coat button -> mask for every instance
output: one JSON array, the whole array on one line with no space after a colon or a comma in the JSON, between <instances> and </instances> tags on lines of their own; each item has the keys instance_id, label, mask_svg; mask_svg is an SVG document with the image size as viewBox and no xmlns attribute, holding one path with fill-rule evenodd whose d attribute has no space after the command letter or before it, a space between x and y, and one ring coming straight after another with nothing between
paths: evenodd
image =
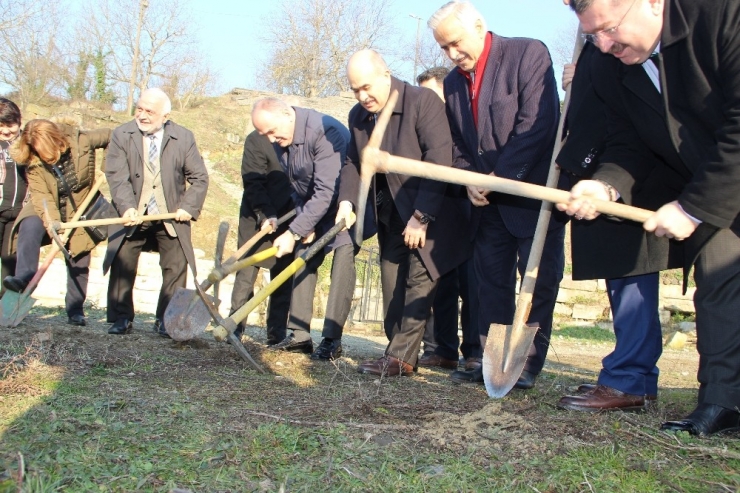
<instances>
[{"instance_id":1,"label":"coat button","mask_svg":"<svg viewBox=\"0 0 740 493\"><path fill-rule=\"evenodd\" d=\"M484 152L482 149L479 149L478 151L478 155L481 155L482 156Z\"/></svg>"},{"instance_id":2,"label":"coat button","mask_svg":"<svg viewBox=\"0 0 740 493\"><path fill-rule=\"evenodd\" d=\"M136 178L140 178L140 174L137 173L135 176Z\"/></svg>"}]
</instances>

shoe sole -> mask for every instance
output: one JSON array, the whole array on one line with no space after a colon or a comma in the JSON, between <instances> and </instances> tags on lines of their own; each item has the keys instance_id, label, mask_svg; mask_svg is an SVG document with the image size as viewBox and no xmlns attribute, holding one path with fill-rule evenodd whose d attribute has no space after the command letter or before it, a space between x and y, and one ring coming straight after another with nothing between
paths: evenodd
<instances>
[{"instance_id":1,"label":"shoe sole","mask_svg":"<svg viewBox=\"0 0 740 493\"><path fill-rule=\"evenodd\" d=\"M311 354L313 353L313 347L309 348L310 347L300 348L294 348L276 347L276 345L268 346L268 349L275 351L294 352L296 353Z\"/></svg>"},{"instance_id":2,"label":"shoe sole","mask_svg":"<svg viewBox=\"0 0 740 493\"><path fill-rule=\"evenodd\" d=\"M381 373L377 373L377 372L366 369L358 368L358 372L362 374L366 374L384 377L408 376L412 376L414 372L402 372L397 374L391 375L385 372Z\"/></svg>"},{"instance_id":3,"label":"shoe sole","mask_svg":"<svg viewBox=\"0 0 740 493\"><path fill-rule=\"evenodd\" d=\"M567 410L583 412L589 412L593 413L604 412L613 412L617 411L628 412L640 412L647 411L647 407L643 405L643 406L616 407L612 408L608 408L584 407L575 405L565 404L561 404L559 403L555 406L560 409Z\"/></svg>"}]
</instances>

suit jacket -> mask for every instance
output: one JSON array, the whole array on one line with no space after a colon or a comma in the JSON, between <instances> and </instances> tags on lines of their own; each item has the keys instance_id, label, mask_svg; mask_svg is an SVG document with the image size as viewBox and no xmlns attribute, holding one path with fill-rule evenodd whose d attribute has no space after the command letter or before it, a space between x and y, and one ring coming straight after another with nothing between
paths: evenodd
<instances>
[{"instance_id":1,"label":"suit jacket","mask_svg":"<svg viewBox=\"0 0 740 493\"><path fill-rule=\"evenodd\" d=\"M447 113L454 143L453 166L481 173L542 185L546 182L559 119L559 99L551 61L547 48L540 41L524 38L506 38L493 34L478 101L478 125L477 130L473 117L469 87L466 77L458 70L451 71L444 83ZM495 200L507 229L512 235L522 238L533 236L541 205L541 201L495 193L488 198ZM563 215L553 212L551 227L566 220ZM473 231L476 227L479 208L473 207Z\"/></svg>"},{"instance_id":2,"label":"suit jacket","mask_svg":"<svg viewBox=\"0 0 740 493\"><path fill-rule=\"evenodd\" d=\"M187 211L195 221L199 217L207 192L209 181L208 174L195 142L192 132L168 120L165 124L161 148L160 162L161 178L168 210L173 211L180 209ZM113 204L120 215L130 208L137 208L142 190L144 158L142 133L137 127L135 119L114 129L106 158L106 175L110 190ZM108 270L124 239L134 229L121 227L109 229L109 241L104 262L104 273ZM190 222L178 222L173 223L179 241L190 265L195 269L195 260L190 233L191 229Z\"/></svg>"},{"instance_id":3,"label":"suit jacket","mask_svg":"<svg viewBox=\"0 0 740 493\"><path fill-rule=\"evenodd\" d=\"M244 189L240 213L241 217L252 217L257 225L261 225L266 218L277 218L290 211L294 206L291 196L291 186L288 177L281 166L274 149L268 138L260 135L256 130L249 134L245 140L242 161L241 171Z\"/></svg>"},{"instance_id":4,"label":"suit jacket","mask_svg":"<svg viewBox=\"0 0 740 493\"><path fill-rule=\"evenodd\" d=\"M640 223L625 221L603 215L592 221L572 221L571 226L571 251L574 279L617 278L645 274L666 269L681 267L683 263L683 243L646 232ZM589 178L595 171L607 137L607 111L603 102L594 89L591 78L592 63L602 57L613 57L601 54L594 45L587 43L579 58L571 89L571 99L567 116L568 136L557 158L557 163L574 178ZM658 176L646 180L644 186L633 195L633 204L639 207L654 209L676 197L677 190L671 191L663 186ZM657 102L660 96L641 66L635 74L635 83L646 97ZM645 117L650 119L646 124L661 127L662 111L653 111ZM626 108L620 105L619 110L622 115L626 114Z\"/></svg>"},{"instance_id":5,"label":"suit jacket","mask_svg":"<svg viewBox=\"0 0 740 493\"><path fill-rule=\"evenodd\" d=\"M342 166L346 157L349 140L349 133L346 127L332 117L310 109L295 107L295 125L292 143L286 148L273 144L277 157L291 184L293 200L296 206L297 214L290 226L290 230L304 237L315 231L317 238L333 227L336 215L339 177ZM330 250L348 244L352 241L348 232L344 231L339 233L329 245Z\"/></svg>"},{"instance_id":6,"label":"suit jacket","mask_svg":"<svg viewBox=\"0 0 740 493\"><path fill-rule=\"evenodd\" d=\"M703 222L686 242L685 269L689 269L705 244L718 229L731 227L736 232L740 229L738 218L740 210L740 168L737 164L740 151L740 60L734 54L740 47L740 39L736 38L740 6L739 2L703 0L670 0L665 3L660 53L658 62L661 74L661 95L656 100L637 83L641 66L625 66L615 59L604 58L603 63L594 67L594 85L605 96L609 90L616 90L607 101L610 110L620 104L630 110L621 118L615 118L609 132L608 144L599 171L594 176L614 185L627 203L632 203L634 194L653 175L662 187L675 191L679 203L687 213ZM664 111L658 125L649 125L645 118L657 111ZM651 153L660 156L661 160L651 159Z\"/></svg>"},{"instance_id":7,"label":"suit jacket","mask_svg":"<svg viewBox=\"0 0 740 493\"><path fill-rule=\"evenodd\" d=\"M402 220L407 223L416 209L437 218L427 226L425 247L418 249L423 262L434 280L455 268L471 255L471 244L468 232L469 203L461 187L441 182L393 173L388 173L386 179L396 208ZM452 145L448 123L444 113L444 106L438 96L429 90L412 86L392 77L390 89L399 91L399 96L380 148L394 155L427 162L431 165L450 166ZM339 201L349 200L356 209L359 189L360 152L367 144L374 127L374 116L358 104L350 110L349 119L351 138L347 156L347 165L342 169ZM373 205L376 191L374 186L370 195Z\"/></svg>"}]
</instances>

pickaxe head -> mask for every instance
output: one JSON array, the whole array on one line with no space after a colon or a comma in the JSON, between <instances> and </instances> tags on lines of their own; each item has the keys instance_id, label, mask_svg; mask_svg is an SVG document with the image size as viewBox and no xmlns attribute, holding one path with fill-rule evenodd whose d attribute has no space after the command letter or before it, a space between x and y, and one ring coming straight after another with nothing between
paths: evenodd
<instances>
[{"instance_id":1,"label":"pickaxe head","mask_svg":"<svg viewBox=\"0 0 740 493\"><path fill-rule=\"evenodd\" d=\"M384 134L396 104L398 97L398 91L394 90L390 95L376 122L375 127L365 148L361 151L360 158L360 188L358 193L357 210L356 215L358 219L355 228L356 241L360 244L362 242L364 221L365 213L365 209L373 175L377 172L385 172L383 164L387 153L381 152L380 147Z\"/></svg>"},{"instance_id":2,"label":"pickaxe head","mask_svg":"<svg viewBox=\"0 0 740 493\"><path fill-rule=\"evenodd\" d=\"M57 245L60 250L64 255L67 260L71 260L71 256L69 252L66 248L64 242L58 233L59 225L60 223L57 221L52 221L51 216L46 200L44 200L43 203L44 213L44 220L47 225L47 232Z\"/></svg>"}]
</instances>

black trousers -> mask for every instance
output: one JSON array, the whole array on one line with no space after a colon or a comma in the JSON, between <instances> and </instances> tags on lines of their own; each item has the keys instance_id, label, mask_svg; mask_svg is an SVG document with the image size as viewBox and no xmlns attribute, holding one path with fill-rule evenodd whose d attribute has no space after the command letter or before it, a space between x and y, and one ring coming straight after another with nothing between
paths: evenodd
<instances>
[{"instance_id":1,"label":"black trousers","mask_svg":"<svg viewBox=\"0 0 740 493\"><path fill-rule=\"evenodd\" d=\"M0 273L1 279L10 276L14 276L16 268L16 255L10 253L10 247L12 240L12 227L22 208L16 208L6 207L0 211L0 263L1 261ZM4 286L0 285L0 298L5 291Z\"/></svg>"},{"instance_id":2,"label":"black trousers","mask_svg":"<svg viewBox=\"0 0 740 493\"><path fill-rule=\"evenodd\" d=\"M160 290L156 312L156 318L162 320L165 311L174 293L178 287L185 288L188 268L186 257L178 239L168 235L162 221L140 224L134 233L123 241L119 250L111 266L107 297L108 298L107 315L108 322L114 322L120 319L134 320L135 316L133 297L133 291L137 270L139 257L146 243L156 243L160 258L159 264L162 271L163 283Z\"/></svg>"},{"instance_id":3,"label":"black trousers","mask_svg":"<svg viewBox=\"0 0 740 493\"><path fill-rule=\"evenodd\" d=\"M695 279L697 288L694 299L696 310L697 338L697 348L700 356L698 374L700 386L698 399L699 403L709 403L737 410L740 406L740 323L737 318L740 311L740 234L729 229L719 231L707 244L695 264Z\"/></svg>"},{"instance_id":4,"label":"black trousers","mask_svg":"<svg viewBox=\"0 0 740 493\"><path fill-rule=\"evenodd\" d=\"M405 225L395 212L388 227L381 223L378 229L381 257L381 279L385 317L384 326L386 334L390 341L385 353L415 366L426 323L430 315L438 281L432 279L422 261L418 250L408 248L404 243L402 232Z\"/></svg>"},{"instance_id":5,"label":"black trousers","mask_svg":"<svg viewBox=\"0 0 740 493\"><path fill-rule=\"evenodd\" d=\"M331 271L329 292L325 314L322 338L341 339L344 326L348 317L356 281L356 272L354 262L356 252L353 244L347 244L334 249ZM297 272L294 278L288 325L289 330L310 332L310 323L313 316L314 308L315 289L318 277L318 271L327 253L322 251L309 260L305 266ZM300 256L311 244L299 244L295 251L295 257Z\"/></svg>"},{"instance_id":6,"label":"black trousers","mask_svg":"<svg viewBox=\"0 0 740 493\"><path fill-rule=\"evenodd\" d=\"M482 208L479 226L476 235L474 246L474 259L479 295L479 327L481 335L486 336L491 323L508 325L513 322L516 300L516 269L523 278L532 244L533 238L517 238L509 233L500 214L496 204L493 203ZM541 371L547 355L552 327L553 312L564 267L564 225L560 225L548 232L544 247L532 300L532 307L526 324L539 327L524 370L537 374Z\"/></svg>"},{"instance_id":7,"label":"black trousers","mask_svg":"<svg viewBox=\"0 0 740 493\"><path fill-rule=\"evenodd\" d=\"M15 276L30 281L36 273L39 265L40 249L45 240L48 240L48 235L39 216L29 216L22 220L19 227L17 260ZM84 315L83 305L85 300L89 277L90 252L86 252L70 259L66 259L67 273L67 291L65 297L65 308L69 317L76 315Z\"/></svg>"},{"instance_id":8,"label":"black trousers","mask_svg":"<svg viewBox=\"0 0 740 493\"><path fill-rule=\"evenodd\" d=\"M293 283L289 281L284 283L273 292L269 299L268 304L266 321L267 325L267 336L269 341L281 341L285 337ZM254 295L254 286L260 267L256 266L251 266L237 272L235 276L231 300L231 310L232 314L249 301ZM239 221L238 240L239 248L257 232L255 218L241 216ZM293 261L292 256L285 256L274 260L269 269L273 279ZM258 243L248 254L262 250L262 243ZM277 231L276 235L281 233L281 229L287 229L286 225ZM269 241L265 240L264 244L265 248L269 247Z\"/></svg>"}]
</instances>

